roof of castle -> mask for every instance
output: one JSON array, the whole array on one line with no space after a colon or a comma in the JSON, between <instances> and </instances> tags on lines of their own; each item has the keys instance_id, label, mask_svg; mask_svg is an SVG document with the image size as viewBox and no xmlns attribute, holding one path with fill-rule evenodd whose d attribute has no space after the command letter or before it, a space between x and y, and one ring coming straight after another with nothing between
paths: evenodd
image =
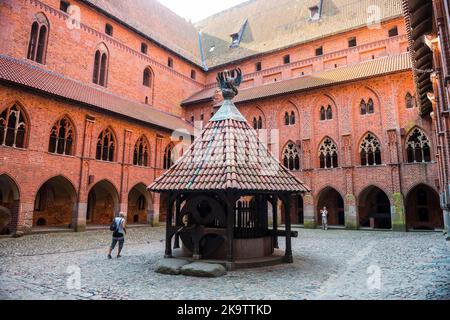
<instances>
[{"instance_id":1,"label":"roof of castle","mask_svg":"<svg viewBox=\"0 0 450 320\"><path fill-rule=\"evenodd\" d=\"M129 118L165 129L174 130L183 129L193 133L192 125L179 117L172 114L161 111L151 106L126 99L113 94L94 85L88 85L48 70L43 69L27 61L18 60L4 55L0 55L0 82L8 83L17 86L22 86L39 92L48 94L71 101L94 107L101 112L108 112Z\"/></svg>"},{"instance_id":2,"label":"roof of castle","mask_svg":"<svg viewBox=\"0 0 450 320\"><path fill-rule=\"evenodd\" d=\"M388 20L402 15L401 1L395 0L323 0L322 14L319 20L311 20L309 8L320 4L320 0L251 0L216 14L197 23L193 24L180 17L155 0L133 0L132 5L129 1L115 0L80 0L115 18L201 67L204 63L210 68L256 55L273 51L311 41L357 28L366 26L379 16L380 21ZM238 46L232 48L230 35L240 33L240 42ZM201 32L201 48L199 44L199 32Z\"/></svg>"},{"instance_id":3,"label":"roof of castle","mask_svg":"<svg viewBox=\"0 0 450 320\"><path fill-rule=\"evenodd\" d=\"M411 70L411 59L408 53L394 56L388 56L348 66L338 68L292 79L281 81L240 90L238 95L233 101L236 103L249 101L308 90L360 80L373 77L409 70ZM208 88L196 93L182 102L182 105L187 105L213 99L218 88Z\"/></svg>"},{"instance_id":4,"label":"roof of castle","mask_svg":"<svg viewBox=\"0 0 450 320\"><path fill-rule=\"evenodd\" d=\"M189 148L189 149L172 167L153 182L148 189L155 192L176 191L217 191L238 190L248 192L269 192L302 193L310 191L309 187L299 180L278 161L270 152L264 143L259 140L257 131L252 128L230 100L225 100L221 108L208 123L200 135Z\"/></svg>"}]
</instances>

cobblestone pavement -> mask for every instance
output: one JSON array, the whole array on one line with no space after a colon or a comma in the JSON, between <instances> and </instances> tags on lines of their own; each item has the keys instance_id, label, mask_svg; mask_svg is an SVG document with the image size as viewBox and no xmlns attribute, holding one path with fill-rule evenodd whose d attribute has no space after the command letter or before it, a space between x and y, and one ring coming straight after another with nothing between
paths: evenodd
<instances>
[{"instance_id":1,"label":"cobblestone pavement","mask_svg":"<svg viewBox=\"0 0 450 320\"><path fill-rule=\"evenodd\" d=\"M299 237L293 240L294 264L230 272L224 278L210 279L161 275L154 272L155 265L164 253L164 228L138 228L130 230L122 259L107 260L105 251L110 239L109 231L96 231L80 233L33 235L17 239L0 239L0 299L302 299L450 299L450 243L446 242L440 233L405 233L333 230L328 231L299 229ZM76 272L80 270L81 288L76 287Z\"/></svg>"}]
</instances>

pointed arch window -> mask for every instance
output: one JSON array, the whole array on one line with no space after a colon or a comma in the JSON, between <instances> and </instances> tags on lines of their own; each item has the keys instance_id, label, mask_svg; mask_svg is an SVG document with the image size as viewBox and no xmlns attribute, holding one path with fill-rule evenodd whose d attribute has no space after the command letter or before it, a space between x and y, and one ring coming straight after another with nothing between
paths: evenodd
<instances>
[{"instance_id":1,"label":"pointed arch window","mask_svg":"<svg viewBox=\"0 0 450 320\"><path fill-rule=\"evenodd\" d=\"M373 114L374 112L374 103L372 99L369 99L367 103L367 113L369 114Z\"/></svg>"},{"instance_id":2,"label":"pointed arch window","mask_svg":"<svg viewBox=\"0 0 450 320\"><path fill-rule=\"evenodd\" d=\"M296 119L294 111L292 111L290 117L290 125L295 125L296 121Z\"/></svg>"},{"instance_id":3,"label":"pointed arch window","mask_svg":"<svg viewBox=\"0 0 450 320\"><path fill-rule=\"evenodd\" d=\"M135 145L134 149L133 160L133 165L138 166L147 167L149 163L149 147L147 139L143 136L139 138Z\"/></svg>"},{"instance_id":4,"label":"pointed arch window","mask_svg":"<svg viewBox=\"0 0 450 320\"><path fill-rule=\"evenodd\" d=\"M321 121L325 121L326 119L326 114L325 107L323 106L321 106L320 113L320 119Z\"/></svg>"},{"instance_id":5,"label":"pointed arch window","mask_svg":"<svg viewBox=\"0 0 450 320\"><path fill-rule=\"evenodd\" d=\"M263 127L263 121L261 116L257 117L259 118L255 117L253 119L253 127L255 130L262 129Z\"/></svg>"},{"instance_id":6,"label":"pointed arch window","mask_svg":"<svg viewBox=\"0 0 450 320\"><path fill-rule=\"evenodd\" d=\"M367 114L367 105L364 99L362 101L361 99L360 108L360 114L363 115Z\"/></svg>"},{"instance_id":7,"label":"pointed arch window","mask_svg":"<svg viewBox=\"0 0 450 320\"><path fill-rule=\"evenodd\" d=\"M6 108L0 115L0 145L13 147L20 148L25 148L27 129L28 131L28 123L24 115L24 113L18 105L15 104L10 107Z\"/></svg>"},{"instance_id":8,"label":"pointed arch window","mask_svg":"<svg viewBox=\"0 0 450 320\"><path fill-rule=\"evenodd\" d=\"M96 159L106 161L113 162L114 160L115 153L116 149L116 145L115 138L111 130L111 129L108 128L103 131L100 134L98 138L97 144L96 155Z\"/></svg>"},{"instance_id":9,"label":"pointed arch window","mask_svg":"<svg viewBox=\"0 0 450 320\"><path fill-rule=\"evenodd\" d=\"M289 126L290 122L290 117L288 112L286 112L285 115L285 125L288 126Z\"/></svg>"},{"instance_id":10,"label":"pointed arch window","mask_svg":"<svg viewBox=\"0 0 450 320\"><path fill-rule=\"evenodd\" d=\"M409 135L406 143L407 159L408 163L431 162L431 150L430 145L431 147L430 141L424 132L420 128L415 128Z\"/></svg>"},{"instance_id":11,"label":"pointed arch window","mask_svg":"<svg viewBox=\"0 0 450 320\"><path fill-rule=\"evenodd\" d=\"M326 116L327 120L332 120L333 118L333 114L331 105L328 105L327 112L326 111Z\"/></svg>"},{"instance_id":12,"label":"pointed arch window","mask_svg":"<svg viewBox=\"0 0 450 320\"><path fill-rule=\"evenodd\" d=\"M328 138L326 138L322 143L319 148L320 169L321 168L337 168L338 166L338 150L336 145L332 139Z\"/></svg>"},{"instance_id":13,"label":"pointed arch window","mask_svg":"<svg viewBox=\"0 0 450 320\"><path fill-rule=\"evenodd\" d=\"M32 25L28 47L27 59L31 60L41 64L45 64L48 39L49 29L49 23L47 19L44 14L39 13L35 16L35 20Z\"/></svg>"},{"instance_id":14,"label":"pointed arch window","mask_svg":"<svg viewBox=\"0 0 450 320\"><path fill-rule=\"evenodd\" d=\"M94 62L93 79L93 83L97 84L101 86L106 87L107 85L108 67L109 63L109 56L106 48L103 44L95 53Z\"/></svg>"},{"instance_id":15,"label":"pointed arch window","mask_svg":"<svg viewBox=\"0 0 450 320\"><path fill-rule=\"evenodd\" d=\"M370 133L365 136L360 146L360 151L361 165L366 166L381 165L381 146L379 140L373 135Z\"/></svg>"},{"instance_id":16,"label":"pointed arch window","mask_svg":"<svg viewBox=\"0 0 450 320\"><path fill-rule=\"evenodd\" d=\"M173 165L174 164L172 156L173 152L173 148L174 148L173 144L169 144L166 148L164 153L163 166L164 169L170 169Z\"/></svg>"},{"instance_id":17,"label":"pointed arch window","mask_svg":"<svg viewBox=\"0 0 450 320\"><path fill-rule=\"evenodd\" d=\"M151 87L152 85L152 73L150 69L148 68L147 67L144 71L143 76L143 85L147 87Z\"/></svg>"},{"instance_id":18,"label":"pointed arch window","mask_svg":"<svg viewBox=\"0 0 450 320\"><path fill-rule=\"evenodd\" d=\"M283 152L283 162L285 167L290 170L300 170L300 159L299 152L297 147L294 143L290 142L285 148Z\"/></svg>"},{"instance_id":19,"label":"pointed arch window","mask_svg":"<svg viewBox=\"0 0 450 320\"><path fill-rule=\"evenodd\" d=\"M414 99L412 95L408 92L407 93L405 97L405 101L406 107L408 109L414 108Z\"/></svg>"},{"instance_id":20,"label":"pointed arch window","mask_svg":"<svg viewBox=\"0 0 450 320\"><path fill-rule=\"evenodd\" d=\"M48 152L52 153L64 155L73 155L74 139L75 136L74 127L71 121L65 116L57 121L51 129L49 147Z\"/></svg>"}]
</instances>

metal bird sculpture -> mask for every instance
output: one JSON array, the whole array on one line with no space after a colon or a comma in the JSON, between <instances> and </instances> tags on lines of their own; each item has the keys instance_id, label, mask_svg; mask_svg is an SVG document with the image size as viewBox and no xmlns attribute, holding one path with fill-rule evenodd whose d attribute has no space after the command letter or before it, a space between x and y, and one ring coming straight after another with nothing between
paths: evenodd
<instances>
[{"instance_id":1,"label":"metal bird sculpture","mask_svg":"<svg viewBox=\"0 0 450 320\"><path fill-rule=\"evenodd\" d=\"M218 73L217 77L217 81L222 92L223 98L226 100L232 100L238 93L238 88L242 81L243 77L241 69L239 68L230 71L226 70Z\"/></svg>"}]
</instances>

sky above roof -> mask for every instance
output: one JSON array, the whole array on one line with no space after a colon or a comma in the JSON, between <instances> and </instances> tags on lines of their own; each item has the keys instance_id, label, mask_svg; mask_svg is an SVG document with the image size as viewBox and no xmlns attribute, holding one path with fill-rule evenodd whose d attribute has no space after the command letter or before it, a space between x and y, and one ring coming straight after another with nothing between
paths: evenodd
<instances>
[{"instance_id":1,"label":"sky above roof","mask_svg":"<svg viewBox=\"0 0 450 320\"><path fill-rule=\"evenodd\" d=\"M157 0L161 3L180 16L193 23L197 22L214 14L222 11L247 1L248 0Z\"/></svg>"}]
</instances>

